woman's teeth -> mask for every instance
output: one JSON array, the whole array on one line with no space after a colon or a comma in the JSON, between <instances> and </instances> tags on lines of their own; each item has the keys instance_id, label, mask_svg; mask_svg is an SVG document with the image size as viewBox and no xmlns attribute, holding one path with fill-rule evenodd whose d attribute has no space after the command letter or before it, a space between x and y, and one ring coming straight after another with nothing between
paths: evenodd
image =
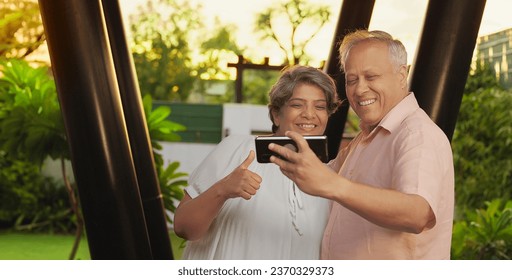
<instances>
[{"instance_id":1,"label":"woman's teeth","mask_svg":"<svg viewBox=\"0 0 512 280\"><path fill-rule=\"evenodd\" d=\"M306 129L311 129L315 127L315 125L313 124L299 124L299 127Z\"/></svg>"}]
</instances>

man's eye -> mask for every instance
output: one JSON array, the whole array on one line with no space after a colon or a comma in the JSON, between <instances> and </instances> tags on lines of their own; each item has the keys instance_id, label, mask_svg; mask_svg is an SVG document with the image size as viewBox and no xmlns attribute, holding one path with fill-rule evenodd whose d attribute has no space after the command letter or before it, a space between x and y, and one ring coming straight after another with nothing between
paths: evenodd
<instances>
[{"instance_id":1,"label":"man's eye","mask_svg":"<svg viewBox=\"0 0 512 280\"><path fill-rule=\"evenodd\" d=\"M317 108L315 109L320 110L326 110L326 106L320 105L315 107Z\"/></svg>"},{"instance_id":2,"label":"man's eye","mask_svg":"<svg viewBox=\"0 0 512 280\"><path fill-rule=\"evenodd\" d=\"M346 81L346 84L349 85L354 85L357 81L357 79L350 79Z\"/></svg>"},{"instance_id":3,"label":"man's eye","mask_svg":"<svg viewBox=\"0 0 512 280\"><path fill-rule=\"evenodd\" d=\"M298 103L293 103L289 105L293 108L301 108L302 106L302 104Z\"/></svg>"}]
</instances>

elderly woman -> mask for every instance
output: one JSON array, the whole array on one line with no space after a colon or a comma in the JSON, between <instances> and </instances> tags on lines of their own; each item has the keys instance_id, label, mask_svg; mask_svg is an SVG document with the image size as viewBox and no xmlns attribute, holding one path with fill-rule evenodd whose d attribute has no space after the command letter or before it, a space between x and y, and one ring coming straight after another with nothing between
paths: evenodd
<instances>
[{"instance_id":1,"label":"elderly woman","mask_svg":"<svg viewBox=\"0 0 512 280\"><path fill-rule=\"evenodd\" d=\"M174 228L177 235L188 240L183 256L184 259L318 259L323 232L328 216L328 200L305 194L273 164L262 164L255 161L255 137L250 135L232 135L224 139L191 174L186 192L175 213ZM294 131L304 135L320 135L324 133L329 117L339 105L334 82L327 74L313 67L301 66L293 66L283 71L279 79L270 91L269 116L273 123L272 130L274 136L283 136L286 131Z\"/></svg>"}]
</instances>

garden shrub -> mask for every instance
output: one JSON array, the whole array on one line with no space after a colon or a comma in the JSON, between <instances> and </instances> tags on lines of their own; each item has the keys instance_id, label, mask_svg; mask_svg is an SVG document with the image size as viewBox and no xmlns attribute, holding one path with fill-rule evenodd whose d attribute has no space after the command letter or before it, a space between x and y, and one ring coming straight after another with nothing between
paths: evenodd
<instances>
[{"instance_id":1,"label":"garden shrub","mask_svg":"<svg viewBox=\"0 0 512 280\"><path fill-rule=\"evenodd\" d=\"M496 199L490 202L486 202L486 208L467 210L465 214L465 220L457 221L454 225L452 243L452 259L476 260L503 259L512 259L512 200Z\"/></svg>"},{"instance_id":2,"label":"garden shrub","mask_svg":"<svg viewBox=\"0 0 512 280\"><path fill-rule=\"evenodd\" d=\"M0 152L0 223L3 228L11 228L19 230L25 230L66 233L73 229L73 224L67 200L65 189L52 178L45 177L40 172L39 166L29 161L9 158L5 153Z\"/></svg>"},{"instance_id":3,"label":"garden shrub","mask_svg":"<svg viewBox=\"0 0 512 280\"><path fill-rule=\"evenodd\" d=\"M452 143L454 158L456 189L456 202L460 215L469 209L485 208L485 202L496 198L511 199L512 191L512 118L512 92L496 88L486 88L463 96Z\"/></svg>"}]
</instances>

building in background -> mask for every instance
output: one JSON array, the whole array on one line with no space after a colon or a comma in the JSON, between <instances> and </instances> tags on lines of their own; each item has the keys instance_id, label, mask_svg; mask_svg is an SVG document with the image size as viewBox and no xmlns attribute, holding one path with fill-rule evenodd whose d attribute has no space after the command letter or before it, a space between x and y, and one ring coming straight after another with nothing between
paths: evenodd
<instances>
[{"instance_id":1,"label":"building in background","mask_svg":"<svg viewBox=\"0 0 512 280\"><path fill-rule=\"evenodd\" d=\"M482 36L477 39L476 54L476 59L480 62L487 62L494 70L501 85L508 89L512 88L512 27L498 32Z\"/></svg>"}]
</instances>

